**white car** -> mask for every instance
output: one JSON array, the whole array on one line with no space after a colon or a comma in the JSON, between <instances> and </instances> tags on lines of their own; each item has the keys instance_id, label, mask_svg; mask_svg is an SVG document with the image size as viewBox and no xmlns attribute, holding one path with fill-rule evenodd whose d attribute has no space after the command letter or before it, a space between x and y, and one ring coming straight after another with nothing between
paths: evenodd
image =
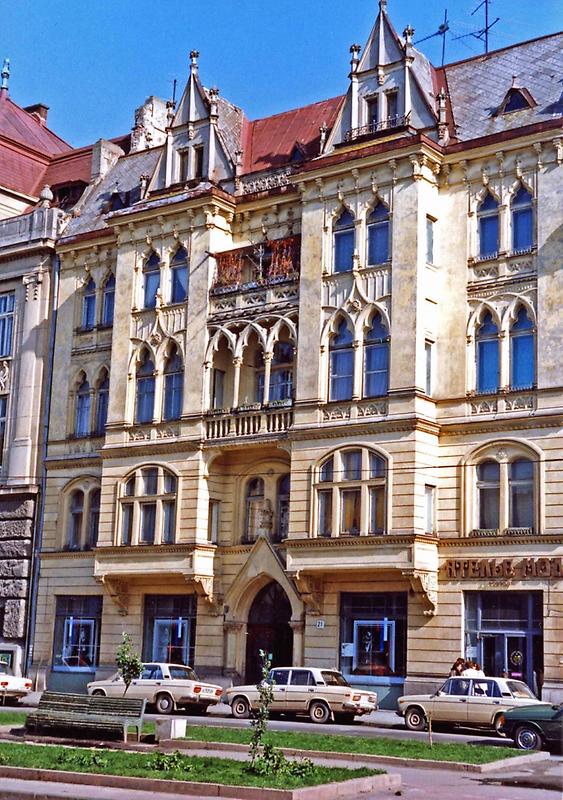
<instances>
[{"instance_id":1,"label":"white car","mask_svg":"<svg viewBox=\"0 0 563 800\"><path fill-rule=\"evenodd\" d=\"M370 713L377 709L377 696L375 692L352 688L341 673L334 669L328 669L308 667L282 667L272 669L269 674L268 681L272 686L274 698L270 708L273 713L290 715L305 714L315 723L326 723L333 717L336 723L352 722L354 717ZM226 692L227 702L230 704L234 718L248 718L252 710L259 707L259 693L256 685L230 687Z\"/></svg>"},{"instance_id":2,"label":"white car","mask_svg":"<svg viewBox=\"0 0 563 800\"><path fill-rule=\"evenodd\" d=\"M200 681L193 669L188 666L164 663L145 663L140 677L132 681L125 697L146 699L148 705L153 705L159 714L169 714L177 708L183 708L192 713L201 714L206 712L208 707L219 702L223 691L221 686ZM118 672L104 680L93 681L87 684L88 695L98 695L112 697L123 697L126 685Z\"/></svg>"},{"instance_id":3,"label":"white car","mask_svg":"<svg viewBox=\"0 0 563 800\"><path fill-rule=\"evenodd\" d=\"M24 677L17 677L13 675L11 669L4 663L0 661L0 702L4 703L7 699L17 701L29 694L32 688L32 681Z\"/></svg>"}]
</instances>

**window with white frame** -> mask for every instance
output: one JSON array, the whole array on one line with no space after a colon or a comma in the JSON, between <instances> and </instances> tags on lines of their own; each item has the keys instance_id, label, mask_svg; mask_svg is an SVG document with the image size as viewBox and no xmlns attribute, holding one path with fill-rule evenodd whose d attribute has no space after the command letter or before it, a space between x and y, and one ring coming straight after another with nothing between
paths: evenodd
<instances>
[{"instance_id":1,"label":"window with white frame","mask_svg":"<svg viewBox=\"0 0 563 800\"><path fill-rule=\"evenodd\" d=\"M104 435L107 421L109 402L109 376L107 370L104 370L101 375L98 381L96 391L95 429L94 433L99 436Z\"/></svg>"},{"instance_id":2,"label":"window with white frame","mask_svg":"<svg viewBox=\"0 0 563 800\"><path fill-rule=\"evenodd\" d=\"M355 219L348 210L344 209L334 224L333 235L333 271L337 273L350 271L353 267L353 259L355 248Z\"/></svg>"},{"instance_id":3,"label":"window with white frame","mask_svg":"<svg viewBox=\"0 0 563 800\"><path fill-rule=\"evenodd\" d=\"M95 327L96 321L96 283L91 277L83 290L82 297L82 305L81 328L84 330L90 330Z\"/></svg>"},{"instance_id":4,"label":"window with white frame","mask_svg":"<svg viewBox=\"0 0 563 800\"><path fill-rule=\"evenodd\" d=\"M387 462L380 454L366 447L352 447L336 451L321 463L317 471L315 480L316 506L316 535L322 537L372 535L383 534L386 529L386 502Z\"/></svg>"},{"instance_id":5,"label":"window with white frame","mask_svg":"<svg viewBox=\"0 0 563 800\"><path fill-rule=\"evenodd\" d=\"M184 302L187 297L188 287L188 255L185 247L180 247L175 253L170 262L170 301L172 304Z\"/></svg>"},{"instance_id":6,"label":"window with white frame","mask_svg":"<svg viewBox=\"0 0 563 800\"><path fill-rule=\"evenodd\" d=\"M115 276L111 273L106 280L103 288L102 307L102 312L101 325L110 327L109 326L113 325L114 317L115 295Z\"/></svg>"},{"instance_id":7,"label":"window with white frame","mask_svg":"<svg viewBox=\"0 0 563 800\"><path fill-rule=\"evenodd\" d=\"M513 198L511 204L512 247L513 253L526 252L532 248L534 239L533 232L533 199L531 194L521 185Z\"/></svg>"},{"instance_id":8,"label":"window with white frame","mask_svg":"<svg viewBox=\"0 0 563 800\"><path fill-rule=\"evenodd\" d=\"M164 397L162 417L165 421L179 419L182 413L183 391L184 371L183 362L176 345L173 345L164 366Z\"/></svg>"},{"instance_id":9,"label":"window with white frame","mask_svg":"<svg viewBox=\"0 0 563 800\"><path fill-rule=\"evenodd\" d=\"M515 390L530 389L535 385L535 346L534 323L530 319L526 308L522 306L518 310L515 319L510 328L510 388Z\"/></svg>"},{"instance_id":10,"label":"window with white frame","mask_svg":"<svg viewBox=\"0 0 563 800\"><path fill-rule=\"evenodd\" d=\"M537 457L516 445L503 446L500 457L496 452L484 456L474 467L475 480L474 489L474 533L478 534L483 531L489 533L495 532L514 533L521 532L530 533L537 531L538 521L539 474Z\"/></svg>"},{"instance_id":11,"label":"window with white frame","mask_svg":"<svg viewBox=\"0 0 563 800\"><path fill-rule=\"evenodd\" d=\"M367 218L367 262L368 266L372 266L387 263L390 259L390 223L389 210L382 202L378 202Z\"/></svg>"},{"instance_id":12,"label":"window with white frame","mask_svg":"<svg viewBox=\"0 0 563 800\"><path fill-rule=\"evenodd\" d=\"M136 372L135 422L140 424L152 422L154 414L155 386L155 367L148 351L146 349L142 354Z\"/></svg>"},{"instance_id":13,"label":"window with white frame","mask_svg":"<svg viewBox=\"0 0 563 800\"><path fill-rule=\"evenodd\" d=\"M14 293L0 294L0 357L7 357L12 355L14 318L15 298Z\"/></svg>"},{"instance_id":14,"label":"window with white frame","mask_svg":"<svg viewBox=\"0 0 563 800\"><path fill-rule=\"evenodd\" d=\"M90 385L85 374L83 372L76 392L75 407L75 414L74 435L77 437L88 437L90 434L90 424L91 394Z\"/></svg>"},{"instance_id":15,"label":"window with white frame","mask_svg":"<svg viewBox=\"0 0 563 800\"><path fill-rule=\"evenodd\" d=\"M71 491L63 493L63 500L66 507L66 533L63 548L67 550L88 550L97 546L100 512L100 501L101 495L99 486L88 483L75 484Z\"/></svg>"},{"instance_id":16,"label":"window with white frame","mask_svg":"<svg viewBox=\"0 0 563 800\"><path fill-rule=\"evenodd\" d=\"M492 317L491 313L486 313L481 324L477 330L476 343L477 377L476 388L479 393L494 393L498 391L500 377L499 370L500 366L499 349L499 330Z\"/></svg>"},{"instance_id":17,"label":"window with white frame","mask_svg":"<svg viewBox=\"0 0 563 800\"><path fill-rule=\"evenodd\" d=\"M499 249L499 205L497 201L489 191L479 206L477 214L479 239L479 249L478 253L480 258L491 258L497 256Z\"/></svg>"},{"instance_id":18,"label":"window with white frame","mask_svg":"<svg viewBox=\"0 0 563 800\"><path fill-rule=\"evenodd\" d=\"M389 333L383 322L380 314L376 312L372 319L370 327L364 337L364 378L363 397L379 397L387 394L389 382Z\"/></svg>"},{"instance_id":19,"label":"window with white frame","mask_svg":"<svg viewBox=\"0 0 563 800\"><path fill-rule=\"evenodd\" d=\"M329 344L329 401L351 400L353 394L354 378L354 335L348 326L346 320L342 319L338 325L335 333L331 338Z\"/></svg>"},{"instance_id":20,"label":"window with white frame","mask_svg":"<svg viewBox=\"0 0 563 800\"><path fill-rule=\"evenodd\" d=\"M157 292L160 286L160 258L157 253L153 251L149 257L145 261L143 265L143 308L148 309L155 308Z\"/></svg>"},{"instance_id":21,"label":"window with white frame","mask_svg":"<svg viewBox=\"0 0 563 800\"><path fill-rule=\"evenodd\" d=\"M126 479L120 488L120 508L119 545L148 545L173 544L176 538L176 530L178 479L176 475L166 468L159 466L146 466L138 469Z\"/></svg>"}]
</instances>

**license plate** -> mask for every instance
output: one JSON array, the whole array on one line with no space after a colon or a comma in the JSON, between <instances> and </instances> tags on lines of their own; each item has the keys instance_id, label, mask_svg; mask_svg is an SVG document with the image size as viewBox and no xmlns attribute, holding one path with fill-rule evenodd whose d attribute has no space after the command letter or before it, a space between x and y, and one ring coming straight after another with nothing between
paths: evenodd
<instances>
[{"instance_id":1,"label":"license plate","mask_svg":"<svg viewBox=\"0 0 563 800\"><path fill-rule=\"evenodd\" d=\"M208 688L202 687L202 689L201 693L204 694L213 694L214 692L215 691L211 688Z\"/></svg>"}]
</instances>

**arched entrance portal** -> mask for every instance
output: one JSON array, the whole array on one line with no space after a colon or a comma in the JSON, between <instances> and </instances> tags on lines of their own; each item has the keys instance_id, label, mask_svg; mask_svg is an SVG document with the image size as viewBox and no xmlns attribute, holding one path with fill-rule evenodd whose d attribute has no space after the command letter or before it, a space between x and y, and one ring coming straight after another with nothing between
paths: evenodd
<instances>
[{"instance_id":1,"label":"arched entrance portal","mask_svg":"<svg viewBox=\"0 0 563 800\"><path fill-rule=\"evenodd\" d=\"M293 645L293 633L289 624L292 611L288 597L280 585L276 582L272 582L259 591L254 600L249 612L247 630L246 662L245 683L256 683L261 676L260 660L259 651L263 650L267 653L271 654L273 666L288 666L292 665Z\"/></svg>"}]
</instances>

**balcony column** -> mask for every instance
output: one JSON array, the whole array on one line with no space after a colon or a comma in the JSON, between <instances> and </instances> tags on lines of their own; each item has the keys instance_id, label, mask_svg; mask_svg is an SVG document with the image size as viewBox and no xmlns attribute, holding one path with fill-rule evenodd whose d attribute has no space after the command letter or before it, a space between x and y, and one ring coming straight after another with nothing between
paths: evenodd
<instances>
[{"instance_id":1,"label":"balcony column","mask_svg":"<svg viewBox=\"0 0 563 800\"><path fill-rule=\"evenodd\" d=\"M353 130L359 127L359 105L357 72L359 64L359 56L361 49L360 45L354 43L350 48L350 52L352 56L350 77L351 83L351 129Z\"/></svg>"},{"instance_id":2,"label":"balcony column","mask_svg":"<svg viewBox=\"0 0 563 800\"><path fill-rule=\"evenodd\" d=\"M362 397L363 371L363 358L362 360L363 353L362 342L355 338L353 345L354 372L353 375L353 389L352 400L357 401Z\"/></svg>"},{"instance_id":3,"label":"balcony column","mask_svg":"<svg viewBox=\"0 0 563 800\"><path fill-rule=\"evenodd\" d=\"M263 405L267 405L269 403L270 393L270 382L272 359L273 353L269 352L264 354L264 386L262 402Z\"/></svg>"},{"instance_id":4,"label":"balcony column","mask_svg":"<svg viewBox=\"0 0 563 800\"><path fill-rule=\"evenodd\" d=\"M304 636L305 622L302 620L292 620L288 623L293 632L293 666L301 666L304 662Z\"/></svg>"},{"instance_id":5,"label":"balcony column","mask_svg":"<svg viewBox=\"0 0 563 800\"><path fill-rule=\"evenodd\" d=\"M240 378L240 373L243 361L242 357L235 357L233 360L234 373L233 386L233 390L232 407L237 408L239 404Z\"/></svg>"},{"instance_id":6,"label":"balcony column","mask_svg":"<svg viewBox=\"0 0 563 800\"><path fill-rule=\"evenodd\" d=\"M155 388L153 412L153 424L159 422L162 418L164 387L164 377L161 369L155 369L154 374L155 384Z\"/></svg>"}]
</instances>

